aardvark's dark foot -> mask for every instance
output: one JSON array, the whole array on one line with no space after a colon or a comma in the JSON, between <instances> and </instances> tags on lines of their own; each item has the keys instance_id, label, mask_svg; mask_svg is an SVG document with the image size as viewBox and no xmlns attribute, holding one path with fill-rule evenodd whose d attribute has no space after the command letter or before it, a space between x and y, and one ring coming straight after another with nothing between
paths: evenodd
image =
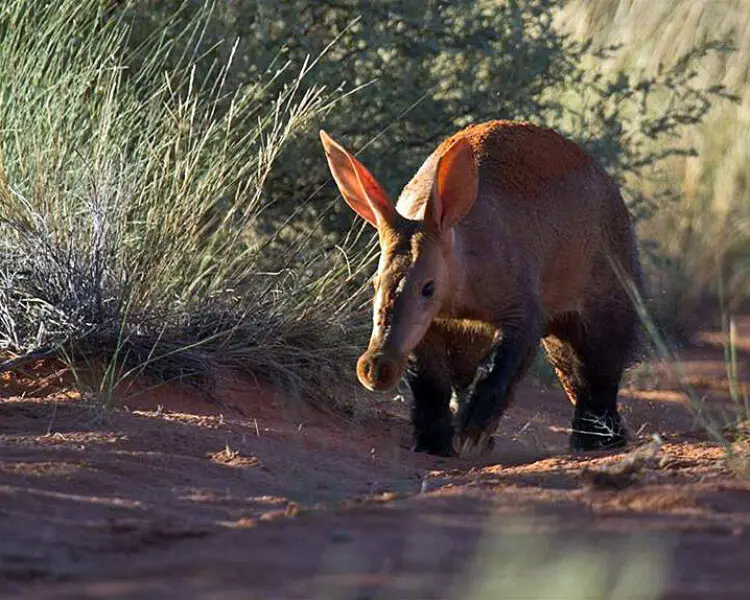
<instances>
[{"instance_id":1,"label":"aardvark's dark foot","mask_svg":"<svg viewBox=\"0 0 750 600\"><path fill-rule=\"evenodd\" d=\"M621 448L627 445L626 432L619 415L609 413L602 415L596 415L592 413L585 413L574 417L572 424L572 433L570 437L570 450L575 451L589 451Z\"/></svg>"},{"instance_id":2,"label":"aardvark's dark foot","mask_svg":"<svg viewBox=\"0 0 750 600\"><path fill-rule=\"evenodd\" d=\"M455 456L453 445L453 426L443 426L441 427L434 427L428 430L419 432L415 432L413 452L427 453L432 455L446 457Z\"/></svg>"}]
</instances>

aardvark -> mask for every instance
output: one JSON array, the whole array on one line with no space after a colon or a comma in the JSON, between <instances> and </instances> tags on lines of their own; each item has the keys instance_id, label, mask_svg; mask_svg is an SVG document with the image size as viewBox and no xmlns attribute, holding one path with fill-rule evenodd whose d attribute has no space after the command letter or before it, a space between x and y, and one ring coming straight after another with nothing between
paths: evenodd
<instances>
[{"instance_id":1,"label":"aardvark","mask_svg":"<svg viewBox=\"0 0 750 600\"><path fill-rule=\"evenodd\" d=\"M368 349L357 362L358 380L369 390L389 390L406 374L413 396L414 450L445 456L470 448L484 448L511 400L513 389L531 363L541 341L570 401L575 405L570 443L573 450L590 450L624 445L627 437L616 408L620 378L634 347L638 319L623 283L623 276L640 285L640 271L631 217L614 182L595 161L575 143L548 129L520 122L494 121L468 127L442 142L403 189L395 206L367 168L324 132L320 133L330 169L344 199L356 213L377 228L381 252L375 283L372 333ZM451 409L452 393L461 399L455 417Z\"/></svg>"}]
</instances>

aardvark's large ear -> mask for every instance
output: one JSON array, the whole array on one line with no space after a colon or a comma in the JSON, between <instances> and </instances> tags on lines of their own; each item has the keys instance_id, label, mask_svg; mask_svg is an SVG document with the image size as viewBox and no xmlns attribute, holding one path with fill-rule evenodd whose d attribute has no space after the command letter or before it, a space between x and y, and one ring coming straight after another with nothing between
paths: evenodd
<instances>
[{"instance_id":1,"label":"aardvark's large ear","mask_svg":"<svg viewBox=\"0 0 750 600\"><path fill-rule=\"evenodd\" d=\"M425 211L425 221L436 231L440 232L449 229L461 220L471 209L476 198L478 186L478 172L471 145L465 138L458 138L440 157L436 171L433 190Z\"/></svg>"},{"instance_id":2,"label":"aardvark's large ear","mask_svg":"<svg viewBox=\"0 0 750 600\"><path fill-rule=\"evenodd\" d=\"M389 223L393 221L396 212L395 208L382 188L366 168L351 154L329 136L326 132L321 130L320 136L331 172L342 195L351 208L358 214L377 228L382 223Z\"/></svg>"}]
</instances>

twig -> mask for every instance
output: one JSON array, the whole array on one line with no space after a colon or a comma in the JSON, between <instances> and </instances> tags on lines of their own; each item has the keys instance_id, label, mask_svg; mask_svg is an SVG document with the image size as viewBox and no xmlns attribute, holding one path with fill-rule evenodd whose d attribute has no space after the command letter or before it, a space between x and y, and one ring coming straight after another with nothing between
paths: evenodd
<instances>
[{"instance_id":1,"label":"twig","mask_svg":"<svg viewBox=\"0 0 750 600\"><path fill-rule=\"evenodd\" d=\"M37 348L8 360L3 361L0 365L0 373L7 371L16 369L21 366L31 361L49 357L55 355L57 351L57 348L47 347L43 347L41 348Z\"/></svg>"}]
</instances>

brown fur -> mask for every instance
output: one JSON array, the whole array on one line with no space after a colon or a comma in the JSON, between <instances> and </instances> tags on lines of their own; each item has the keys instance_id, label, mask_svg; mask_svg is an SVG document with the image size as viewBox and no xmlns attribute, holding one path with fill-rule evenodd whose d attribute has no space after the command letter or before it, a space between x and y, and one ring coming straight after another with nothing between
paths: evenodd
<instances>
[{"instance_id":1,"label":"brown fur","mask_svg":"<svg viewBox=\"0 0 750 600\"><path fill-rule=\"evenodd\" d=\"M468 138L478 162L490 167L489 173L497 185L521 197L532 199L544 191L545 186L572 171L583 167L592 161L579 146L561 136L553 130L541 128L529 123L497 120L467 127L442 142L435 151L439 156L458 138Z\"/></svg>"},{"instance_id":2,"label":"brown fur","mask_svg":"<svg viewBox=\"0 0 750 600\"><path fill-rule=\"evenodd\" d=\"M493 121L462 130L441 143L433 156L439 156L456 138L466 137L471 143L479 169L479 193L473 209L455 228L460 244L453 266L455 284L445 310L446 314L494 322L518 299L515 294L517 279L536 276L546 318L571 311L580 313L587 298L605 295L610 288L618 287L611 269L595 269L609 253L622 264L627 272L635 275L637 264L629 215L613 182L577 145L550 130L525 123ZM405 188L397 204L398 211L413 218L422 214L430 191L433 172L427 170L416 175Z\"/></svg>"},{"instance_id":3,"label":"brown fur","mask_svg":"<svg viewBox=\"0 0 750 600\"><path fill-rule=\"evenodd\" d=\"M494 121L466 128L443 141L404 188L396 205L397 212L378 221L382 254L378 278L381 304L375 321L385 327L374 336L358 367L361 381L382 390L397 383L407 356L413 350L418 367L410 382L418 397L414 426L440 438L440 443L426 442L427 451L443 452L447 429L445 409L430 407L430 397L441 405L450 386L467 387L487 351L494 370L479 396L460 426L464 431L491 428L509 401L514 384L523 376L541 337L568 397L577 404L575 426L587 428L588 415L604 416L620 427L615 406L617 385L635 338L635 315L629 300L610 263L614 260L637 285L641 279L630 216L614 182L580 147L551 130L526 123ZM437 290L434 301L418 297L424 281L434 281ZM439 218L447 209L461 216L448 227L440 227ZM445 181L451 195L436 199L437 180ZM471 151L471 174L467 167L466 142ZM471 199L460 195L470 185Z\"/></svg>"}]
</instances>

